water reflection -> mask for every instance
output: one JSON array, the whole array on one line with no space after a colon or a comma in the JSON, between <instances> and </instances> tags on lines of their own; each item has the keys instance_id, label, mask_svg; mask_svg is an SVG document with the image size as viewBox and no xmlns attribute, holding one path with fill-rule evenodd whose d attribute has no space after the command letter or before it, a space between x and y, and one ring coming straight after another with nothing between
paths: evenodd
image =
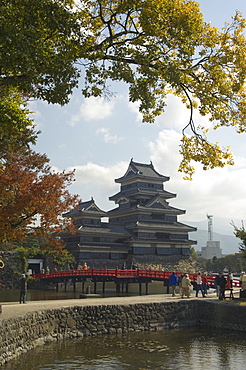
<instances>
[{"instance_id":1,"label":"water reflection","mask_svg":"<svg viewBox=\"0 0 246 370\"><path fill-rule=\"evenodd\" d=\"M27 301L45 300L64 299L78 299L82 292L82 283L76 283L76 292L73 291L73 284L71 283L67 286L67 290L64 289L64 285L60 284L58 293L55 289L40 290L28 289L27 294ZM128 293L121 291L120 293L116 293L115 283L107 282L106 287L105 294L102 293L102 283L97 283L97 292L100 296L104 297L121 296L130 296L139 295L139 284L129 284L129 288ZM19 289L2 289L0 292L0 302L15 302L19 300ZM162 294L166 293L166 287L164 287L163 282L154 282L149 285L149 294ZM92 294L94 292L94 288L93 283L87 282L84 287L85 292L89 286ZM145 294L145 290L143 289L142 293Z\"/></svg>"},{"instance_id":2,"label":"water reflection","mask_svg":"<svg viewBox=\"0 0 246 370\"><path fill-rule=\"evenodd\" d=\"M245 333L216 330L209 328L187 328L175 330L158 332L132 333L120 335L106 335L94 338L90 337L68 340L39 347L34 350L3 366L2 369L8 370L12 369L25 370L35 369L42 370L70 370L74 369L78 370L85 369L89 370L100 369L107 370L116 369L120 370L127 369L139 370L154 369L176 370L180 369L203 370L225 370L240 370L245 368L246 344L246 338Z\"/></svg>"}]
</instances>

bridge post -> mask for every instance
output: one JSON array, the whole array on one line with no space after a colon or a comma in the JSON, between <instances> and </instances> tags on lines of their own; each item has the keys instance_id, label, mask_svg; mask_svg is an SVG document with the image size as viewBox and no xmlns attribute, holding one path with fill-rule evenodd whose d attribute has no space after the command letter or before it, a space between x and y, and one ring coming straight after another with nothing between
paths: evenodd
<instances>
[{"instance_id":1,"label":"bridge post","mask_svg":"<svg viewBox=\"0 0 246 370\"><path fill-rule=\"evenodd\" d=\"M74 281L73 284L73 292L76 292L76 281Z\"/></svg>"},{"instance_id":2,"label":"bridge post","mask_svg":"<svg viewBox=\"0 0 246 370\"><path fill-rule=\"evenodd\" d=\"M56 286L56 292L58 292L59 288L59 283L57 281Z\"/></svg>"},{"instance_id":3,"label":"bridge post","mask_svg":"<svg viewBox=\"0 0 246 370\"><path fill-rule=\"evenodd\" d=\"M66 293L67 289L67 281L65 279L64 286L64 290Z\"/></svg>"},{"instance_id":4,"label":"bridge post","mask_svg":"<svg viewBox=\"0 0 246 370\"><path fill-rule=\"evenodd\" d=\"M90 286L88 286L86 290L86 294L91 294Z\"/></svg>"},{"instance_id":5,"label":"bridge post","mask_svg":"<svg viewBox=\"0 0 246 370\"><path fill-rule=\"evenodd\" d=\"M103 295L105 292L105 281L103 281L102 290Z\"/></svg>"},{"instance_id":6,"label":"bridge post","mask_svg":"<svg viewBox=\"0 0 246 370\"><path fill-rule=\"evenodd\" d=\"M168 288L167 289L166 293L169 294L170 290L169 283L169 279L165 278L164 280L164 284L163 282L164 287Z\"/></svg>"},{"instance_id":7,"label":"bridge post","mask_svg":"<svg viewBox=\"0 0 246 370\"><path fill-rule=\"evenodd\" d=\"M126 293L128 293L129 283L126 283Z\"/></svg>"},{"instance_id":8,"label":"bridge post","mask_svg":"<svg viewBox=\"0 0 246 370\"><path fill-rule=\"evenodd\" d=\"M146 282L146 295L148 295L148 282Z\"/></svg>"},{"instance_id":9,"label":"bridge post","mask_svg":"<svg viewBox=\"0 0 246 370\"><path fill-rule=\"evenodd\" d=\"M143 294L142 293L142 285L143 284L139 283L139 295Z\"/></svg>"},{"instance_id":10,"label":"bridge post","mask_svg":"<svg viewBox=\"0 0 246 370\"><path fill-rule=\"evenodd\" d=\"M85 283L86 282L82 281L82 293L84 293Z\"/></svg>"},{"instance_id":11,"label":"bridge post","mask_svg":"<svg viewBox=\"0 0 246 370\"><path fill-rule=\"evenodd\" d=\"M116 283L116 293L119 293L120 291L120 285L117 281Z\"/></svg>"},{"instance_id":12,"label":"bridge post","mask_svg":"<svg viewBox=\"0 0 246 370\"><path fill-rule=\"evenodd\" d=\"M96 280L94 283L94 294L98 293L97 292L97 288L96 290L97 284Z\"/></svg>"}]
</instances>

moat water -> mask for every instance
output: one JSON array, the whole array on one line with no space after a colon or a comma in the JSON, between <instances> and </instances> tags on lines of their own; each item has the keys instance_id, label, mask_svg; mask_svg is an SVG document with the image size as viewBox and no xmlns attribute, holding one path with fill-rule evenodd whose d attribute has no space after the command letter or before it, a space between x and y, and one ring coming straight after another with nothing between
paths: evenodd
<instances>
[{"instance_id":1,"label":"moat water","mask_svg":"<svg viewBox=\"0 0 246 370\"><path fill-rule=\"evenodd\" d=\"M196 370L240 370L245 369L246 349L246 333L234 332L209 328L185 328L159 332L146 332L117 335L106 335L98 337L89 337L74 339L48 344L35 349L2 366L3 370L79 370L83 369L90 370L98 369L107 370L115 369L120 370L136 370L156 369L175 370L183 369Z\"/></svg>"},{"instance_id":2,"label":"moat water","mask_svg":"<svg viewBox=\"0 0 246 370\"><path fill-rule=\"evenodd\" d=\"M62 299L75 299L79 298L82 292L82 284L77 282L75 293L73 290L73 285L71 282L67 287L67 291L65 291L64 285L59 285L59 289L58 293L55 289L44 290L28 289L27 292L27 301L45 300ZM108 282L106 285L105 294L102 293L102 283L97 283L97 292L100 296L104 297L121 296L134 296L139 295L139 284L129 284L128 294L125 291L125 286L123 291L116 293L115 284ZM0 302L15 302L19 300L19 289L0 289ZM166 287L164 287L163 282L154 282L148 285L148 294L162 294L166 293ZM94 284L87 282L84 287L85 291L89 288L91 293L94 293ZM142 284L142 295L146 295L145 285L146 284Z\"/></svg>"}]
</instances>

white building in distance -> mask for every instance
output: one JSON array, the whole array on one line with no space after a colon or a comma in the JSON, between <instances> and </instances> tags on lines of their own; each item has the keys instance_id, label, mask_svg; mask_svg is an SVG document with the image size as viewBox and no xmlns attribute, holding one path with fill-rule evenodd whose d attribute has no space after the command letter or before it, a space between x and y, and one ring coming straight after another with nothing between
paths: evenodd
<instances>
[{"instance_id":1,"label":"white building in distance","mask_svg":"<svg viewBox=\"0 0 246 370\"><path fill-rule=\"evenodd\" d=\"M202 247L201 250L201 257L207 259L213 259L213 257L221 258L222 256L222 250L220 247L220 241L207 241L207 243L206 247Z\"/></svg>"},{"instance_id":2,"label":"white building in distance","mask_svg":"<svg viewBox=\"0 0 246 370\"><path fill-rule=\"evenodd\" d=\"M213 259L214 257L219 258L223 257L222 256L222 250L220 247L220 241L213 241L213 237L212 218L214 216L210 215L207 215L208 221L208 240L206 246L201 248L201 252L198 252L196 256L201 257L205 259Z\"/></svg>"}]
</instances>

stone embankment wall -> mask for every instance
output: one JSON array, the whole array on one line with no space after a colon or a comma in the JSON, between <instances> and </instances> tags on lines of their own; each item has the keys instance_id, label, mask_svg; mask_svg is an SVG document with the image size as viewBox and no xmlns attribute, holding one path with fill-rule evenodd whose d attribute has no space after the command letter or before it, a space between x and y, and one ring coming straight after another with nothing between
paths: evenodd
<instances>
[{"instance_id":1,"label":"stone embankment wall","mask_svg":"<svg viewBox=\"0 0 246 370\"><path fill-rule=\"evenodd\" d=\"M1 365L13 358L37 346L52 341L84 336L93 336L105 334L146 331L161 330L169 329L187 326L204 325L236 330L246 331L246 322L245 307L238 307L221 303L215 303L196 300L189 301L184 299L184 301L125 305L106 305L81 307L81 306L68 307L60 309L48 310L31 313L23 317L0 321L0 336L1 340L0 351L0 363Z\"/></svg>"},{"instance_id":2,"label":"stone embankment wall","mask_svg":"<svg viewBox=\"0 0 246 370\"><path fill-rule=\"evenodd\" d=\"M133 263L140 269L166 270L167 271L184 271L192 273L193 272L200 271L202 267L193 266L197 264L190 256L176 255L167 255L163 256L159 255L135 255L133 256L131 255L126 258L128 259L121 260L103 259L99 258L91 259L86 259L87 265L91 268L99 269L106 268L116 268L121 269L124 261L128 269L130 269ZM83 265L86 260L81 259L79 264ZM180 262L181 266L179 267Z\"/></svg>"}]
</instances>

